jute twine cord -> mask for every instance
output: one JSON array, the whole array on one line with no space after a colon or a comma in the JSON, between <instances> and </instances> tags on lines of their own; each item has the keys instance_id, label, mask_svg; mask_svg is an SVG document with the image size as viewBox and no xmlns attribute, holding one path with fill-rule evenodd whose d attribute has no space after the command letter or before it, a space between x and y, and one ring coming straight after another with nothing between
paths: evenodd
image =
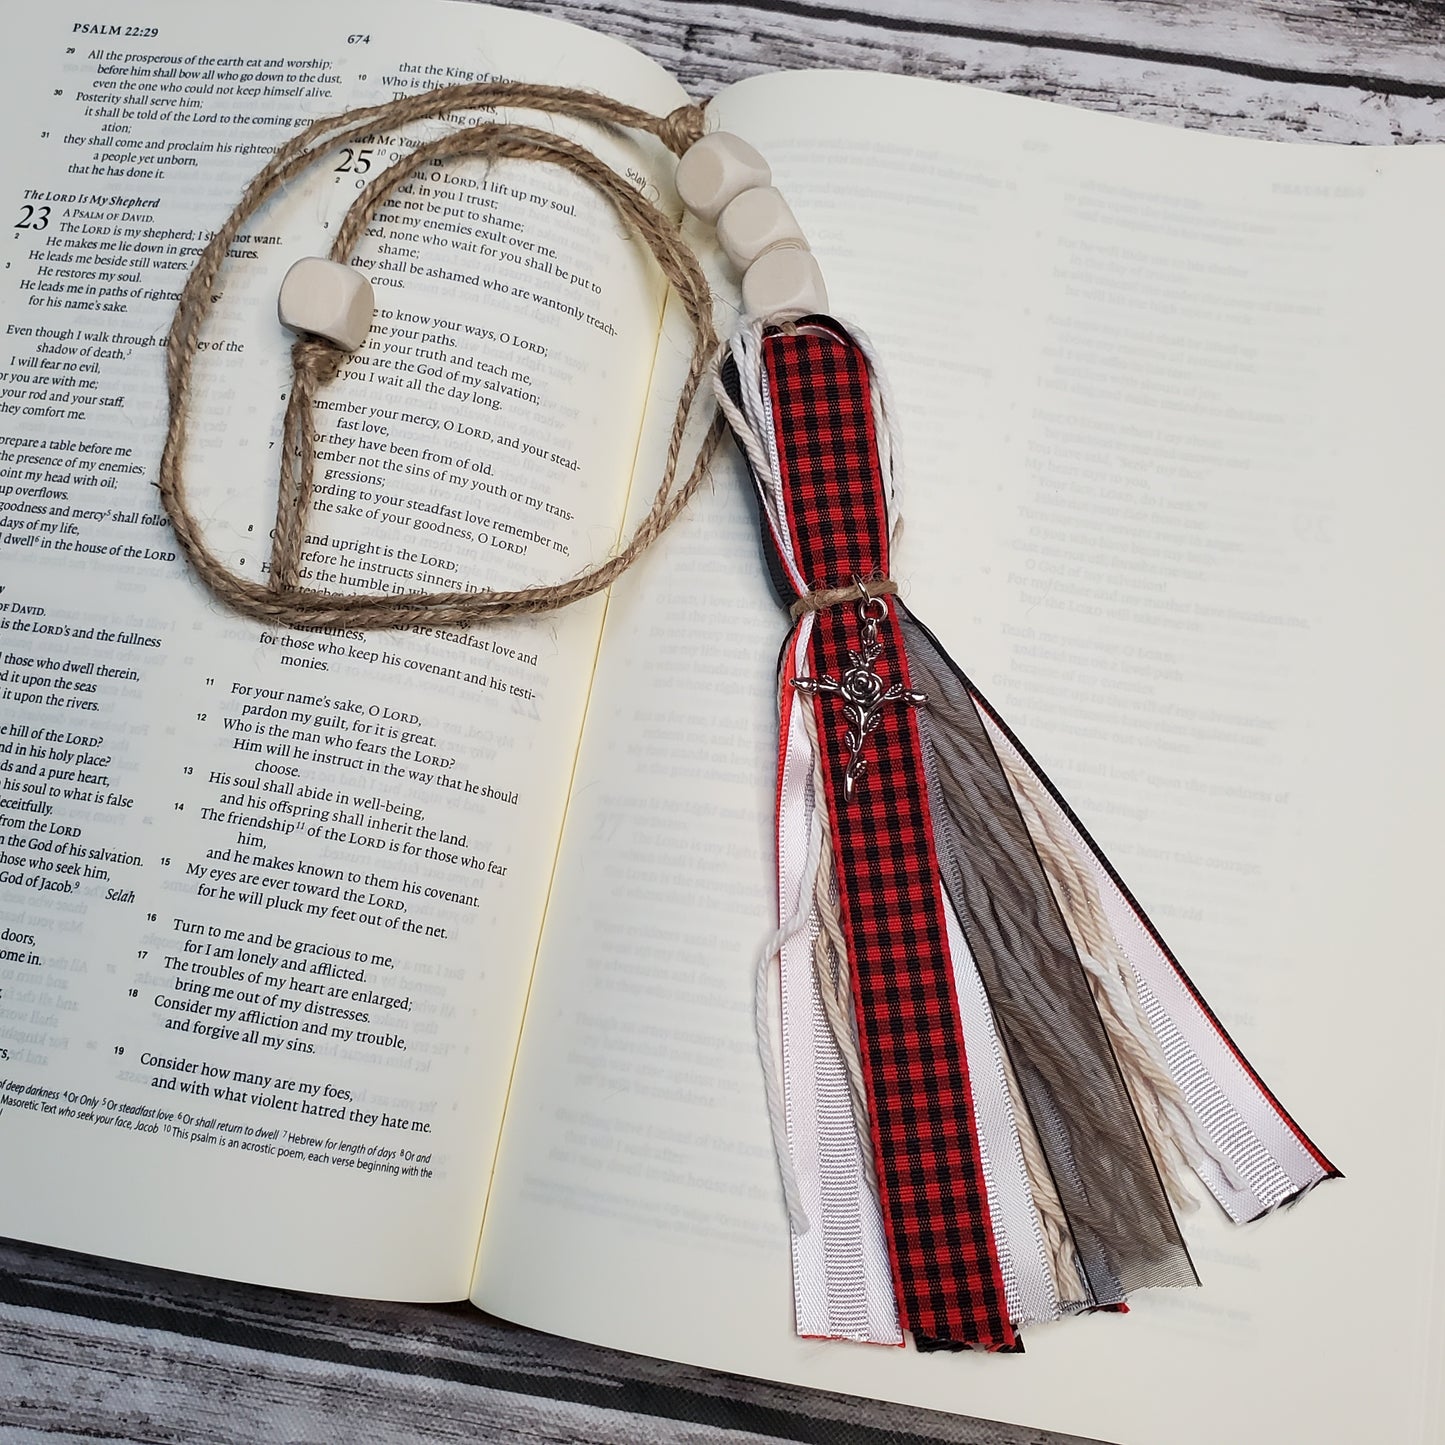
<instances>
[{"instance_id":1,"label":"jute twine cord","mask_svg":"<svg viewBox=\"0 0 1445 1445\"><path fill-rule=\"evenodd\" d=\"M867 580L860 580L848 586L808 592L795 600L790 607L790 616L795 622L806 614L853 602L866 603L874 598L898 594L899 588L897 582L890 578L875 578Z\"/></svg>"},{"instance_id":2,"label":"jute twine cord","mask_svg":"<svg viewBox=\"0 0 1445 1445\"><path fill-rule=\"evenodd\" d=\"M314 482L315 394L337 375L349 355L321 338L303 337L292 347L294 382L283 425L276 522L269 582L259 583L236 574L209 548L189 504L184 470L195 356L226 254L245 224L272 195L323 156L370 133L466 111L508 107L648 131L679 156L703 133L703 111L687 105L662 118L588 91L513 82L447 87L317 121L284 144L253 179L229 217L203 249L178 301L166 348L170 420L160 467L159 490L177 540L199 577L228 607L265 623L305 628L402 629L417 626L461 626L554 610L610 586L678 516L702 482L721 437L721 422L714 418L686 480L678 482L679 459L691 411L720 347L712 322L712 298L700 265L676 224L588 150L560 136L529 126L488 122L465 126L417 148L373 180L357 197L338 230L329 258L344 263L391 192L420 167L467 159L539 161L559 165L597 189L654 257L677 294L694 329L694 348L673 424L663 474L651 505L626 543L603 563L566 581L512 590L345 594L317 591L300 585L300 562Z\"/></svg>"}]
</instances>

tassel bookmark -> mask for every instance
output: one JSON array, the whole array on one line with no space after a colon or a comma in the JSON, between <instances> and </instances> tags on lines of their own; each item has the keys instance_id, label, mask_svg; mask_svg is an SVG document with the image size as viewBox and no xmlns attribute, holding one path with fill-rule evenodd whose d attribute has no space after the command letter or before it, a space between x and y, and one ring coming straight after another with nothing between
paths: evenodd
<instances>
[{"instance_id":1,"label":"tassel bookmark","mask_svg":"<svg viewBox=\"0 0 1445 1445\"><path fill-rule=\"evenodd\" d=\"M746 320L732 340L715 390L757 485L771 573L793 621L781 663L778 843L780 926L760 964L759 1021L793 1241L797 1327L802 1335L900 1343L906 1330L919 1348L1018 1350L1020 1327L1095 1309L1119 1309L1137 1287L1198 1283L1174 1210L1195 1207L1188 1180L1197 1175L1233 1220L1254 1219L1337 1173L1250 1068L1070 809L987 702L902 602L889 567L894 505L892 425L878 369L864 339L829 318L818 267L756 152L735 137L708 136L686 154L678 187L689 207L716 223L725 250L742 269Z\"/></svg>"}]
</instances>

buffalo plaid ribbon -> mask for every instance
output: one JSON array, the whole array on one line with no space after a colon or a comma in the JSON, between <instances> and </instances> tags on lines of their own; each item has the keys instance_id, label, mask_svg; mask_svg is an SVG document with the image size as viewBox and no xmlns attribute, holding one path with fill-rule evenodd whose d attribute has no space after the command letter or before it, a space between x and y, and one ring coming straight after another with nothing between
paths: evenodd
<instances>
[{"instance_id":1,"label":"buffalo plaid ribbon","mask_svg":"<svg viewBox=\"0 0 1445 1445\"><path fill-rule=\"evenodd\" d=\"M1013 1348L1015 1344L989 1212L954 975L947 938L917 721L911 706L888 704L863 746L867 767L850 799L843 795L849 725L836 695L814 697L840 896L840 910L849 956L883 1215L901 1321L921 1344ZM888 576L888 525L866 361L855 345L835 332L812 331L772 335L764 347L787 524L800 573L815 592L848 586L857 580ZM811 676L842 678L862 640L859 608L845 603L818 612L807 656ZM874 600L880 653L874 667L885 685L910 683L895 598Z\"/></svg>"}]
</instances>

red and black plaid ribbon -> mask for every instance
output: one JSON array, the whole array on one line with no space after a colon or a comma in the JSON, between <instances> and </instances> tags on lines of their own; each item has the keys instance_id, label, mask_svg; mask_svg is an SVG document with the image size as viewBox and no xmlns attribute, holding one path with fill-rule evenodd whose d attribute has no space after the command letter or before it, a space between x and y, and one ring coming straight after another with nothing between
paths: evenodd
<instances>
[{"instance_id":1,"label":"red and black plaid ribbon","mask_svg":"<svg viewBox=\"0 0 1445 1445\"><path fill-rule=\"evenodd\" d=\"M837 696L815 697L845 937L848 945L882 1205L902 1323L922 1342L1010 1349L1015 1343L991 1224L944 915L917 723L911 706L885 706L866 742L867 769L850 800L843 798L849 724ZM764 345L788 527L801 574L815 592L889 574L888 525L866 361L854 344L835 333L811 331L771 336ZM858 607L840 604L818 612L808 654L811 674L842 679L861 643ZM907 661L892 599L874 601L881 653L873 667L885 683L909 686Z\"/></svg>"}]
</instances>

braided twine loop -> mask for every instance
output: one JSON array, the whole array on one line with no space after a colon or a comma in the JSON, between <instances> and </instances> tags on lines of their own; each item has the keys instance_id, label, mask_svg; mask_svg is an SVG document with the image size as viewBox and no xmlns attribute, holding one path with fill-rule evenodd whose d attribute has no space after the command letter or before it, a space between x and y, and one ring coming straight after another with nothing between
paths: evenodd
<instances>
[{"instance_id":1,"label":"braided twine loop","mask_svg":"<svg viewBox=\"0 0 1445 1445\"><path fill-rule=\"evenodd\" d=\"M695 341L689 370L681 391L661 480L649 509L625 544L598 566L562 582L513 590L343 594L302 587L300 569L314 482L315 395L337 375L349 355L321 337L303 336L292 347L294 381L283 424L276 521L269 578L264 584L237 575L209 548L189 504L184 470L194 359L225 256L243 227L271 195L326 154L362 136L462 110L523 109L650 132L679 157L703 132L703 111L687 105L662 118L584 90L514 83L489 83L447 87L317 121L283 145L253 179L228 219L203 249L178 301L165 348L170 416L157 486L177 540L199 577L229 608L265 623L305 628L402 629L417 626L460 626L550 611L604 589L626 570L683 510L705 476L722 431L715 418L686 479L678 481L679 459L688 419L718 347L710 292L698 261L676 224L592 153L564 137L531 126L486 122L467 125L416 149L375 178L357 197L338 230L329 258L344 265L387 197L419 168L467 159L537 161L558 165L593 186L653 255L691 320Z\"/></svg>"}]
</instances>

